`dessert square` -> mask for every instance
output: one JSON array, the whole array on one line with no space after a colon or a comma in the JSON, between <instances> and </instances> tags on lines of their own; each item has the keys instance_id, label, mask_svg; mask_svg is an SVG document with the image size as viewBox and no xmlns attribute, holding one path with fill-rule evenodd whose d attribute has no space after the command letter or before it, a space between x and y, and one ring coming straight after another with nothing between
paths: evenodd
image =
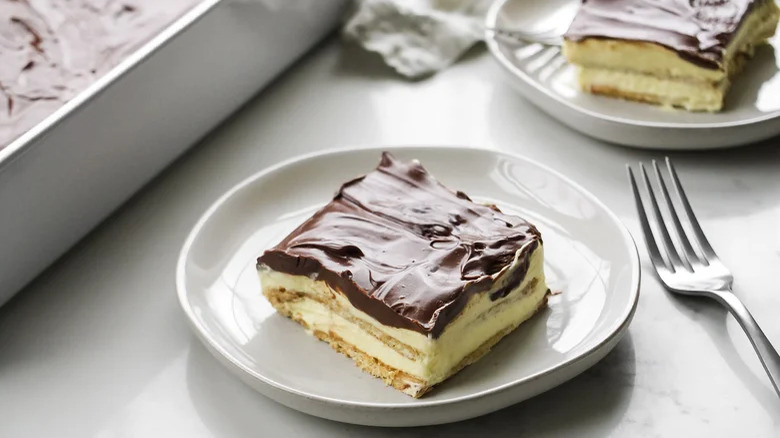
<instances>
[{"instance_id":1,"label":"dessert square","mask_svg":"<svg viewBox=\"0 0 780 438\"><path fill-rule=\"evenodd\" d=\"M719 111L734 76L739 73L748 58L753 55L755 47L764 43L774 34L778 21L778 7L774 0L583 0L581 7L565 36L563 51L568 60L579 67L579 83L583 90L591 93L682 108L692 111Z\"/></svg>"},{"instance_id":2,"label":"dessert square","mask_svg":"<svg viewBox=\"0 0 780 438\"><path fill-rule=\"evenodd\" d=\"M466 366L480 359L499 341L544 306L549 292L543 270L543 242L538 230L522 218L502 213L497 207L475 203L466 194L445 188L417 162L401 163L385 152L376 170L343 184L333 200L257 259L263 294L278 312L300 323L307 331L349 357L360 368L410 396L419 397Z\"/></svg>"}]
</instances>

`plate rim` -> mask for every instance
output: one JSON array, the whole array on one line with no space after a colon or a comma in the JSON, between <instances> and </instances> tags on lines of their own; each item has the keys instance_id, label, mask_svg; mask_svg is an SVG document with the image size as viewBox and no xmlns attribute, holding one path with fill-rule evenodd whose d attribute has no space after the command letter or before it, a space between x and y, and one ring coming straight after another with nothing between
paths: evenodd
<instances>
[{"instance_id":1,"label":"plate rim","mask_svg":"<svg viewBox=\"0 0 780 438\"><path fill-rule=\"evenodd\" d=\"M239 371L245 375L239 377L246 382L246 377L280 391L309 400L333 406L379 410L397 410L442 407L485 398L543 378L561 369L568 368L596 354L616 338L621 338L632 320L638 305L641 280L641 265L636 242L626 226L612 210L591 192L565 175L537 161L519 154L481 147L457 145L386 145L381 146L329 148L291 157L264 168L233 186L217 198L203 213L189 232L177 259L175 281L178 301L187 318L191 328L212 354L219 353L218 362L229 362L234 372ZM325 156L349 154L357 152L410 150L449 149L493 154L529 163L564 181L604 211L617 228L630 255L631 281L628 306L622 312L615 326L608 329L609 334L594 345L575 357L521 378L480 391L443 400L416 400L412 402L359 402L308 393L272 380L248 368L225 350L223 346L210 336L198 320L187 298L185 267L190 249L204 226L219 208L240 191L260 180L293 165ZM250 384L253 389L260 390Z\"/></svg>"},{"instance_id":2,"label":"plate rim","mask_svg":"<svg viewBox=\"0 0 780 438\"><path fill-rule=\"evenodd\" d=\"M530 78L523 70L514 65L499 49L500 43L495 37L496 31L490 30L496 26L499 14L506 4L512 1L521 1L519 0L495 0L490 6L486 15L485 22L484 40L491 54L499 63L502 67L515 77L519 78L542 94L547 98L551 99L573 111L608 122L642 128L657 128L683 130L716 129L722 129L746 126L752 125L780 118L780 109L753 118L724 122L701 122L691 123L657 122L631 119L603 114L573 103L559 96Z\"/></svg>"}]
</instances>

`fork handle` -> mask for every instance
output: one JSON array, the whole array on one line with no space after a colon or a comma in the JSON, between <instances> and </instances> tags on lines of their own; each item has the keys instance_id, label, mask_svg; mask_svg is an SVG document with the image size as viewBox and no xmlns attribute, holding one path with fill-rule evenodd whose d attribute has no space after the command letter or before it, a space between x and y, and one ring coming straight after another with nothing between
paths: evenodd
<instances>
[{"instance_id":1,"label":"fork handle","mask_svg":"<svg viewBox=\"0 0 780 438\"><path fill-rule=\"evenodd\" d=\"M746 307L737 296L730 292L716 294L720 301L727 307L731 313L737 320L747 335L757 354L765 370L769 377L776 392L780 397L780 356Z\"/></svg>"}]
</instances>

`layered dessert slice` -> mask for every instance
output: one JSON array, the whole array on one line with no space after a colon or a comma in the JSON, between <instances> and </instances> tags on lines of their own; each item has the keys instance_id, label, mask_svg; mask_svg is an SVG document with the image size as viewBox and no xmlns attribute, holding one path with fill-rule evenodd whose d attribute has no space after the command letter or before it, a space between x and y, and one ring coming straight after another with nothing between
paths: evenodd
<instances>
[{"instance_id":1,"label":"layered dessert slice","mask_svg":"<svg viewBox=\"0 0 780 438\"><path fill-rule=\"evenodd\" d=\"M257 260L263 294L280 313L302 324L309 332L354 360L357 366L407 394L418 397L487 353L496 343L545 305L548 291L543 270L543 247L539 230L519 217L502 213L497 207L473 202L464 193L451 191L432 177L418 162L401 163L385 152L377 169L342 186L333 200Z\"/></svg>"},{"instance_id":2,"label":"layered dessert slice","mask_svg":"<svg viewBox=\"0 0 780 438\"><path fill-rule=\"evenodd\" d=\"M774 34L778 21L778 7L774 0L583 0L581 7L565 36L563 51L568 60L579 67L579 83L583 90L591 93L682 108L693 111L719 111L732 79L743 67L747 58L751 57L756 46L763 44Z\"/></svg>"}]
</instances>

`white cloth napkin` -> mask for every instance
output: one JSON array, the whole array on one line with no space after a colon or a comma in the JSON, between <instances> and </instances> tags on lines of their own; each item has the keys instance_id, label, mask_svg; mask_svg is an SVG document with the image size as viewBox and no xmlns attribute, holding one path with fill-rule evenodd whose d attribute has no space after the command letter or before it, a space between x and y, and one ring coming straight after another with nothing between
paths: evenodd
<instances>
[{"instance_id":1,"label":"white cloth napkin","mask_svg":"<svg viewBox=\"0 0 780 438\"><path fill-rule=\"evenodd\" d=\"M492 0L358 0L353 14L348 20L343 30L344 35L368 50L380 54L386 62L400 74L410 78L417 78L429 75L449 66L473 45L483 38L484 16Z\"/></svg>"}]
</instances>

